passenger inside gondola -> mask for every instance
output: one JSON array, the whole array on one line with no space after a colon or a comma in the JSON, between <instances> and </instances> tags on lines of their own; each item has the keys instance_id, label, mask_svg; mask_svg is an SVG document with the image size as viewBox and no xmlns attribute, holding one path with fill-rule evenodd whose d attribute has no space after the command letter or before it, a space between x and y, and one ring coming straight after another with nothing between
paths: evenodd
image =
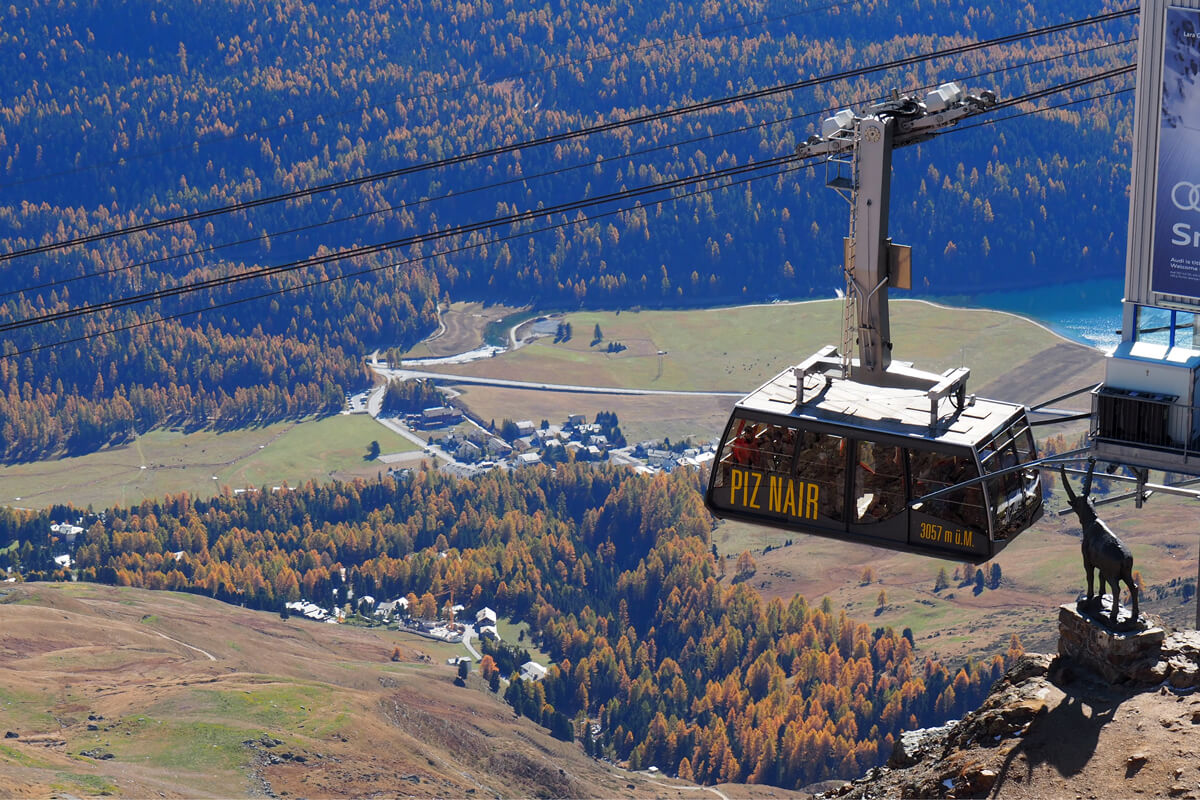
<instances>
[{"instance_id":1,"label":"passenger inside gondola","mask_svg":"<svg viewBox=\"0 0 1200 800\"><path fill-rule=\"evenodd\" d=\"M906 507L905 477L901 449L895 446L888 446L870 442L860 442L855 485L855 521L862 523L877 522L889 519L903 512Z\"/></svg>"},{"instance_id":2,"label":"passenger inside gondola","mask_svg":"<svg viewBox=\"0 0 1200 800\"><path fill-rule=\"evenodd\" d=\"M753 424L746 425L744 421L738 424L741 429L734 441L732 447L733 465L744 468L757 469L761 467L760 448L756 437L757 431L757 426Z\"/></svg>"},{"instance_id":3,"label":"passenger inside gondola","mask_svg":"<svg viewBox=\"0 0 1200 800\"><path fill-rule=\"evenodd\" d=\"M845 441L842 437L810 431L801 431L794 473L798 479L819 487L818 511L819 515L833 521L842 521L844 517L845 466Z\"/></svg>"},{"instance_id":4,"label":"passenger inside gondola","mask_svg":"<svg viewBox=\"0 0 1200 800\"><path fill-rule=\"evenodd\" d=\"M777 473L786 473L790 466L795 444L795 431L789 428L781 426L766 426L763 436L763 445L760 449L763 456L764 468Z\"/></svg>"}]
</instances>

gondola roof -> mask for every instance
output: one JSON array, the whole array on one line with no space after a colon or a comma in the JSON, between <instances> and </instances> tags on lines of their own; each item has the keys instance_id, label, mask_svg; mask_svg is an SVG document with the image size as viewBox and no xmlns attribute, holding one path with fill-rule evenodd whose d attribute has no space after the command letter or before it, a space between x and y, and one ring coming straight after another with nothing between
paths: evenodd
<instances>
[{"instance_id":1,"label":"gondola roof","mask_svg":"<svg viewBox=\"0 0 1200 800\"><path fill-rule=\"evenodd\" d=\"M1016 404L984 398L968 398L966 407L957 413L952 399L941 400L936 425L930 425L930 398L925 390L869 385L828 373L809 373L805 380L804 405L796 407L796 374L789 367L738 402L737 407L746 411L788 416L796 420L811 420L849 428L923 440L936 444L969 447L977 446L1011 419L1022 407Z\"/></svg>"}]
</instances>

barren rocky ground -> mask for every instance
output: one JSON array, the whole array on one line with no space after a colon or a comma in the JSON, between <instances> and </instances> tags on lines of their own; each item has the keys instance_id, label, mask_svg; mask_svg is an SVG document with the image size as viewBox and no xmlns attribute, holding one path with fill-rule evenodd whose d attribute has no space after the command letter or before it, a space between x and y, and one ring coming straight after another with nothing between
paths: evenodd
<instances>
[{"instance_id":1,"label":"barren rocky ground","mask_svg":"<svg viewBox=\"0 0 1200 800\"><path fill-rule=\"evenodd\" d=\"M1142 676L1154 682L1122 679L1111 683L1077 659L1029 653L999 682L981 708L946 727L904 734L887 767L872 770L866 777L827 793L825 797L864 799L903 797L953 798L990 797L1018 800L1155 797L1200 798L1200 695L1200 634L1192 631L1169 635L1157 664Z\"/></svg>"}]
</instances>

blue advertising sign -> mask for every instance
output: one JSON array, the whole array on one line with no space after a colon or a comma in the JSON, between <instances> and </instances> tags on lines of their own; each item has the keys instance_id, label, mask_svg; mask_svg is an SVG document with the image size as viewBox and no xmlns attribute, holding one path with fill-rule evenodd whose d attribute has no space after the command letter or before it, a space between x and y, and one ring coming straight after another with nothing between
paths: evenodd
<instances>
[{"instance_id":1,"label":"blue advertising sign","mask_svg":"<svg viewBox=\"0 0 1200 800\"><path fill-rule=\"evenodd\" d=\"M1200 299L1200 9L1168 7L1166 11L1163 74L1152 269L1152 288L1155 292Z\"/></svg>"}]
</instances>

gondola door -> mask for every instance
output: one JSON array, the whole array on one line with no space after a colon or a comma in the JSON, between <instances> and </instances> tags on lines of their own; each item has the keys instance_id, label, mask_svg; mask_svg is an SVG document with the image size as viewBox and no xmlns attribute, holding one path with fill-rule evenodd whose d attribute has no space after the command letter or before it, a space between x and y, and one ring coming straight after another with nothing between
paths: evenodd
<instances>
[{"instance_id":1,"label":"gondola door","mask_svg":"<svg viewBox=\"0 0 1200 800\"><path fill-rule=\"evenodd\" d=\"M908 487L906 450L898 445L866 440L853 441L852 475L849 483L848 514L849 530L856 538L868 543L872 540L880 540L882 547L892 543L907 543L909 534Z\"/></svg>"}]
</instances>

